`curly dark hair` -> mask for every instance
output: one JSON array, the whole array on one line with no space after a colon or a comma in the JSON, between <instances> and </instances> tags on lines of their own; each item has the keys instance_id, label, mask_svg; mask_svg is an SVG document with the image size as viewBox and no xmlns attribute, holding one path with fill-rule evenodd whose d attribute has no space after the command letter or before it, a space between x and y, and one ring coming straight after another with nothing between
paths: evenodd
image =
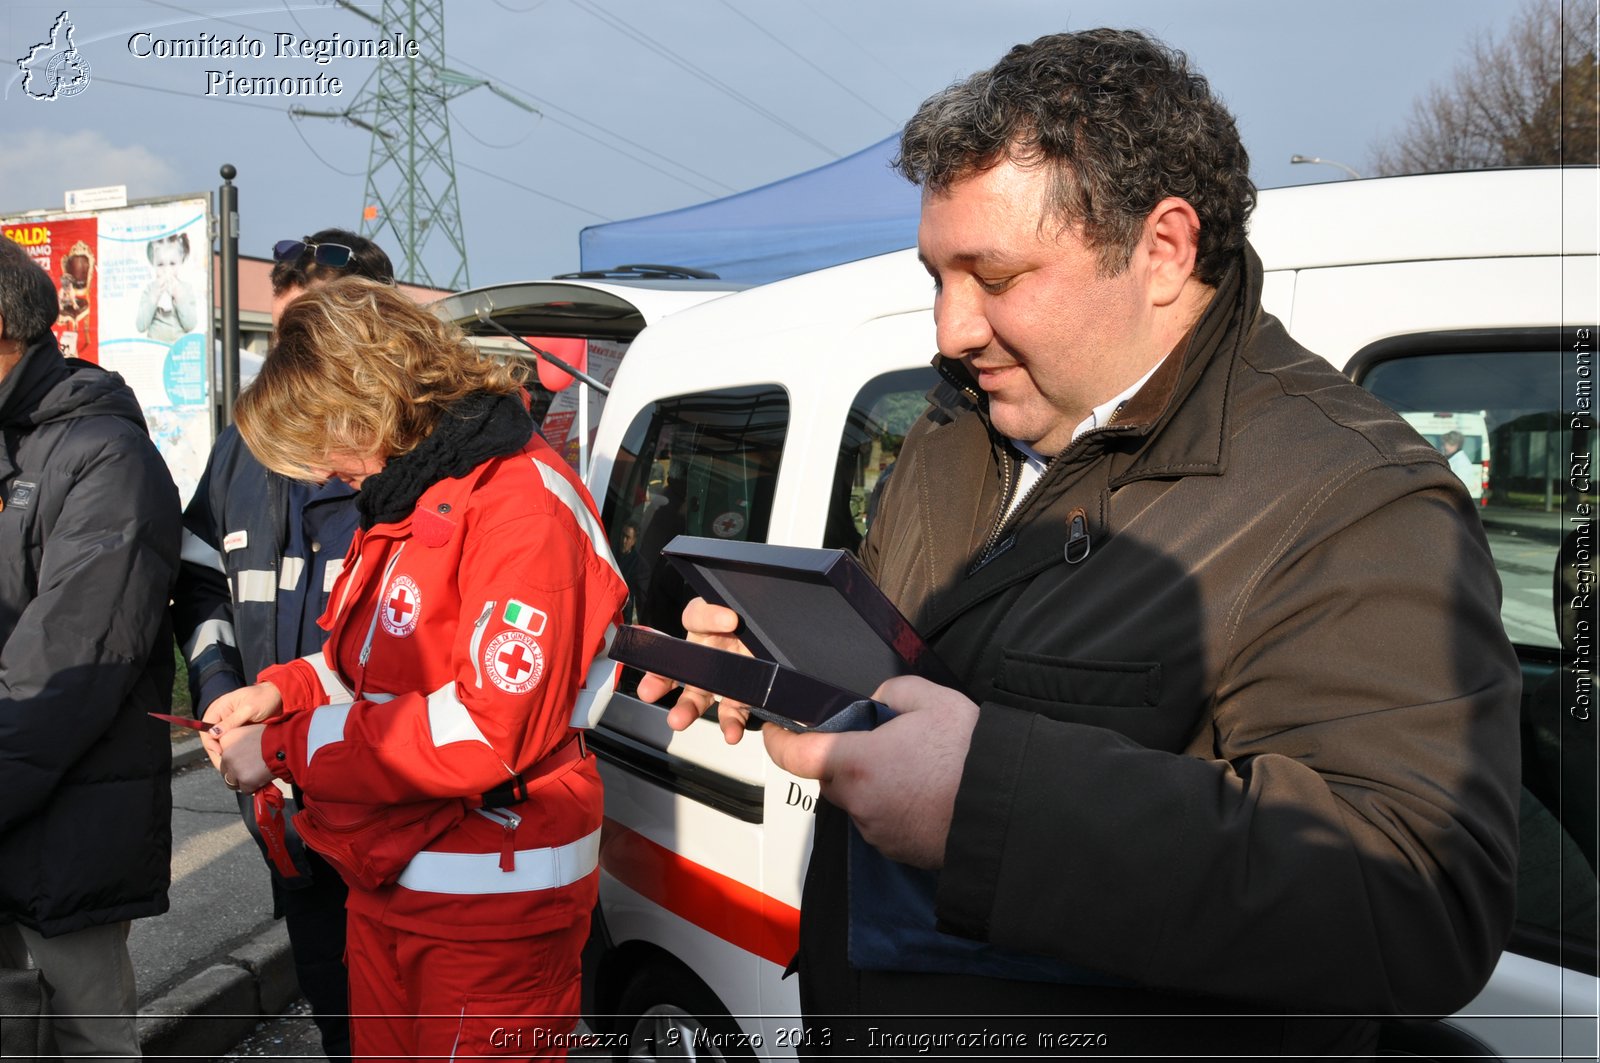
<instances>
[{"instance_id":1,"label":"curly dark hair","mask_svg":"<svg viewBox=\"0 0 1600 1063\"><path fill-rule=\"evenodd\" d=\"M928 98L905 128L894 166L910 181L938 194L958 181L1008 158L1020 166L1043 165L1051 168L1049 217L1064 226L1081 225L1086 243L1100 251L1100 270L1110 276L1126 268L1149 210L1168 195L1183 198L1201 219L1195 275L1214 286L1246 241L1246 222L1256 200L1248 160L1233 118L1201 75L1190 70L1186 56L1135 30L1096 29L1048 36L1014 48L993 67Z\"/></svg>"}]
</instances>

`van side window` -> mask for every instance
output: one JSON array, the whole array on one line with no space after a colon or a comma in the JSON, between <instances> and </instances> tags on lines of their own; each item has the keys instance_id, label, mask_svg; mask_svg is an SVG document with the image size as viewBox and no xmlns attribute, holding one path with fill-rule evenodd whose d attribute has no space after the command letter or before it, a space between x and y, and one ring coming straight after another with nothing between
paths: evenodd
<instances>
[{"instance_id":1,"label":"van side window","mask_svg":"<svg viewBox=\"0 0 1600 1063\"><path fill-rule=\"evenodd\" d=\"M880 492L891 472L907 432L927 407L926 395L939 380L932 366L883 374L871 380L859 391L849 410L841 441L823 543L823 547L856 550L867 533Z\"/></svg>"},{"instance_id":2,"label":"van side window","mask_svg":"<svg viewBox=\"0 0 1600 1063\"><path fill-rule=\"evenodd\" d=\"M766 541L789 410L788 396L780 387L759 385L661 399L639 411L628 429L607 485L602 518L630 591L626 619L681 637L681 610L694 595L675 570L659 551L678 534L748 541Z\"/></svg>"},{"instance_id":3,"label":"van side window","mask_svg":"<svg viewBox=\"0 0 1600 1063\"><path fill-rule=\"evenodd\" d=\"M1394 409L1445 455L1473 498L1503 586L1502 621L1523 663L1521 836L1515 952L1596 973L1597 896L1596 741L1595 631L1596 495L1592 471L1597 446L1591 395L1592 359L1580 374L1554 329L1485 337L1440 335L1385 342L1360 363L1357 380Z\"/></svg>"}]
</instances>

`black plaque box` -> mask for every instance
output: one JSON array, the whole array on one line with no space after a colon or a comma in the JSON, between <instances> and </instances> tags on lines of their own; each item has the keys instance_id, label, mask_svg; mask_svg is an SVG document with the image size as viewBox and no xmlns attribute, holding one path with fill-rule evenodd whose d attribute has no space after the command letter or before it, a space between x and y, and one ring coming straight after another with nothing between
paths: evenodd
<instances>
[{"instance_id":1,"label":"black plaque box","mask_svg":"<svg viewBox=\"0 0 1600 1063\"><path fill-rule=\"evenodd\" d=\"M838 714L868 700L881 682L898 675L918 675L946 686L957 686L953 677L912 627L847 552L678 535L661 551L705 600L731 608L742 618L738 634L752 658L684 641L646 628L628 627L620 631L610 653L613 659L749 704L756 715L795 730L826 729Z\"/></svg>"}]
</instances>

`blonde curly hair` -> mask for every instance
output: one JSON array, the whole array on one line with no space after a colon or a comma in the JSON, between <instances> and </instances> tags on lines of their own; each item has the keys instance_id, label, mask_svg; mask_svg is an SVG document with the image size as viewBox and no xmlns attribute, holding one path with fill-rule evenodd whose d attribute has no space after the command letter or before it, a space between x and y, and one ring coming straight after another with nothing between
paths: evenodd
<instances>
[{"instance_id":1,"label":"blonde curly hair","mask_svg":"<svg viewBox=\"0 0 1600 1063\"><path fill-rule=\"evenodd\" d=\"M523 387L527 367L486 358L473 348L459 328L435 316L393 286L351 276L311 288L287 306L278 325L276 338L255 381L238 396L234 419L247 447L265 467L293 479L318 480L311 471L333 452L389 459L410 451L430 435L451 405L475 391L510 395Z\"/></svg>"}]
</instances>

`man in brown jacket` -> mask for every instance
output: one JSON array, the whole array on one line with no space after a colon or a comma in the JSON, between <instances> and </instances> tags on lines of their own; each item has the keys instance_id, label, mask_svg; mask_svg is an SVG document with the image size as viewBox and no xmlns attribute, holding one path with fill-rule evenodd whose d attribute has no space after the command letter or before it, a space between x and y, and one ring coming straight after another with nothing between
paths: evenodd
<instances>
[{"instance_id":1,"label":"man in brown jacket","mask_svg":"<svg viewBox=\"0 0 1600 1063\"><path fill-rule=\"evenodd\" d=\"M1181 56L1137 33L1099 30L1043 38L929 100L904 130L899 168L924 189L919 254L933 280L942 384L906 443L861 554L867 569L963 682L959 691L904 677L877 692L898 715L869 733L798 735L767 726L765 744L779 766L821 781L824 798L803 899L799 969L807 1023L827 1023L835 1051L1037 1054L1044 1048L1209 1057L1370 1054L1377 1027L1362 1015L1453 1012L1484 984L1510 931L1516 850L1518 663L1498 621L1499 583L1469 497L1439 455L1397 416L1292 340L1260 304L1261 267L1244 234L1255 193L1233 119ZM701 639L726 644L736 617L699 602L684 617ZM688 690L669 720L686 727L708 698ZM724 702L723 730L737 741L741 722Z\"/></svg>"}]
</instances>

